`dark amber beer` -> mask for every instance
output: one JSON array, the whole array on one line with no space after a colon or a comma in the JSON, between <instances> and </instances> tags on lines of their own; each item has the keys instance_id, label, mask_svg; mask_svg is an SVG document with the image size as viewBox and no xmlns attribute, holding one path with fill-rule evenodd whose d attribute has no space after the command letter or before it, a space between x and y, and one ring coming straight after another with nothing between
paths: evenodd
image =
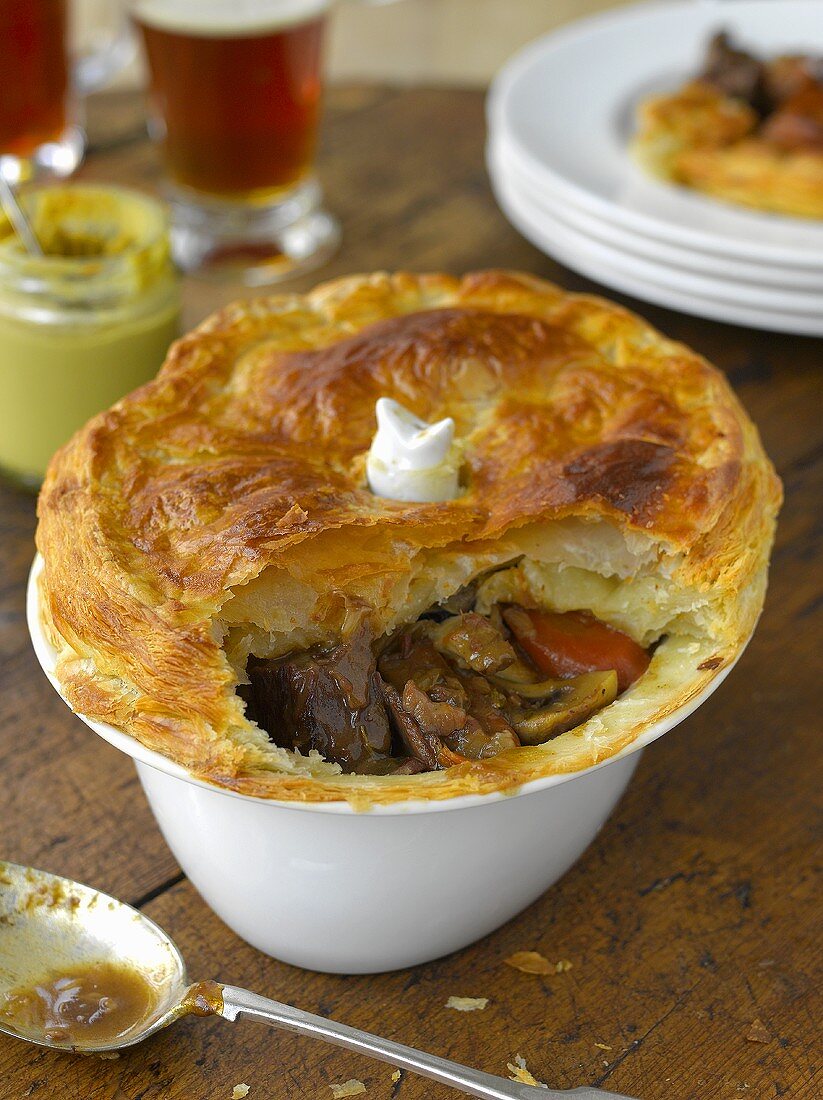
<instances>
[{"instance_id":1,"label":"dark amber beer","mask_svg":"<svg viewBox=\"0 0 823 1100\"><path fill-rule=\"evenodd\" d=\"M22 158L30 157L40 145L59 140L66 127L66 105L69 83L67 51L67 0L0 0L0 127L0 154L10 154Z\"/></svg>"},{"instance_id":2,"label":"dark amber beer","mask_svg":"<svg viewBox=\"0 0 823 1100\"><path fill-rule=\"evenodd\" d=\"M321 42L327 4L321 0L135 0L131 11L142 32L150 74L150 95L169 175L175 184L201 194L239 202L265 202L297 185L311 170L315 150L321 98Z\"/></svg>"}]
</instances>

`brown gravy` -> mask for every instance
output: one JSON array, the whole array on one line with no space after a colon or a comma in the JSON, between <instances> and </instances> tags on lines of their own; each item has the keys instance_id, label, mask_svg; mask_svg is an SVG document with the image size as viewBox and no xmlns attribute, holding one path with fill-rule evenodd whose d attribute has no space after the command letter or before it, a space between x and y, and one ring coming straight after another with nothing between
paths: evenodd
<instances>
[{"instance_id":1,"label":"brown gravy","mask_svg":"<svg viewBox=\"0 0 823 1100\"><path fill-rule=\"evenodd\" d=\"M205 980L192 985L188 990L181 1004L182 1014L193 1015L203 1017L221 1014L223 1010L223 987L211 980Z\"/></svg>"},{"instance_id":2,"label":"brown gravy","mask_svg":"<svg viewBox=\"0 0 823 1100\"><path fill-rule=\"evenodd\" d=\"M0 996L0 1019L23 1036L44 1037L49 1041L78 1047L91 1046L112 1042L148 1016L157 1003L157 991L143 975L133 969L105 962L76 967L64 973L49 975L30 985L12 990Z\"/></svg>"}]
</instances>

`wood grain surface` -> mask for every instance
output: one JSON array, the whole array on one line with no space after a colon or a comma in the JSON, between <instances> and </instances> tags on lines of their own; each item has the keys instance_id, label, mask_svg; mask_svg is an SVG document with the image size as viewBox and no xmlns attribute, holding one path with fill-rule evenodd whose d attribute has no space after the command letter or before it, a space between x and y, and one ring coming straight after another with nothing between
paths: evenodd
<instances>
[{"instance_id":1,"label":"wood grain surface","mask_svg":"<svg viewBox=\"0 0 823 1100\"><path fill-rule=\"evenodd\" d=\"M787 487L766 609L754 639L730 680L685 723L648 749L626 797L581 861L534 905L496 933L461 953L413 970L365 978L306 973L263 956L241 942L211 913L177 868L148 811L130 761L92 735L56 696L34 662L24 623L24 582L33 551L34 501L12 489L0 489L0 828L3 856L81 879L139 905L178 940L194 977L218 977L499 1074L519 1052L537 1077L558 1088L594 1083L647 1100L819 1100L823 1092L820 1062L821 1010L820 804L821 504L823 489L823 342L727 327L623 299L671 336L685 341L723 368L757 423ZM535 272L575 289L600 290L535 251L506 224L491 198L483 165L483 104L479 93L352 87L331 94L320 172L345 233L343 250L323 271L292 284L301 289L323 277L378 268L463 270L504 265ZM359 1077L375 1099L444 1100L451 1092L405 1074L393 1083L389 1067L252 1025L192 1019L114 1060L59 1055L0 1036L0 1099L87 1100L228 1100L236 1083L248 1083L250 1100L332 1097L329 1085ZM158 180L157 154L140 135L138 102L125 96L97 105L105 146L92 150L83 175L155 190ZM192 325L240 291L191 281L186 289L186 321ZM572 967L547 977L518 973L502 961L516 950L535 950ZM445 1007L450 995L490 998L486 1010L460 1014Z\"/></svg>"}]
</instances>

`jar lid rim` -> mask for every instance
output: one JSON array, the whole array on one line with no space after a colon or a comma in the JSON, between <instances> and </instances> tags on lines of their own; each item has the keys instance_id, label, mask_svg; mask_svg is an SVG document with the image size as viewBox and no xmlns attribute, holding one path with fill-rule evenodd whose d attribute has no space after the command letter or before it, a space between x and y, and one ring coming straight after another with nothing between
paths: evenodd
<instances>
[{"instance_id":1,"label":"jar lid rim","mask_svg":"<svg viewBox=\"0 0 823 1100\"><path fill-rule=\"evenodd\" d=\"M25 251L10 226L0 223L0 295L19 310L24 303L41 303L69 309L105 309L139 295L174 269L171 253L169 212L165 204L147 194L117 185L80 182L49 184L22 193L21 203L42 236L52 210L66 221L63 229L59 221L49 226L60 245L62 231L70 248L73 243L83 245L85 230L93 248L91 254L65 255L57 254L33 255ZM104 252L107 233L113 245L111 253ZM99 239L102 254L93 254Z\"/></svg>"},{"instance_id":2,"label":"jar lid rim","mask_svg":"<svg viewBox=\"0 0 823 1100\"><path fill-rule=\"evenodd\" d=\"M137 257L169 241L170 217L167 205L157 198L140 191L115 184L92 182L57 182L39 185L24 192L19 197L21 205L30 218L36 214L36 203L64 197L75 218L92 217L89 213L78 212L78 203L87 202L91 210L94 203L102 201L108 204L107 216L112 221L119 209L124 221L128 216L140 224L139 231L117 251L110 254L69 256L56 254L38 256L27 253L20 245L11 226L0 237L0 272L34 275L40 274L45 278L63 275L76 278L98 278L118 273L135 262ZM0 233L4 230L0 214Z\"/></svg>"}]
</instances>

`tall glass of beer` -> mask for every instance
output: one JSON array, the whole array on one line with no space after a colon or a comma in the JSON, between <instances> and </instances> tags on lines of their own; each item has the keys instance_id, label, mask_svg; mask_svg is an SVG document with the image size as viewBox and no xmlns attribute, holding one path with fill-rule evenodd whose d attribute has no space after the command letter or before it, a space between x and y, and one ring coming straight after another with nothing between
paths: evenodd
<instances>
[{"instance_id":1,"label":"tall glass of beer","mask_svg":"<svg viewBox=\"0 0 823 1100\"><path fill-rule=\"evenodd\" d=\"M152 132L162 147L172 208L175 255L184 270L243 279L249 286L269 283L320 263L335 249L339 239L339 225L321 206L321 191L313 169L320 112L322 84L321 51L328 0L131 0L132 16L141 30L149 72Z\"/></svg>"},{"instance_id":2,"label":"tall glass of beer","mask_svg":"<svg viewBox=\"0 0 823 1100\"><path fill-rule=\"evenodd\" d=\"M60 177L69 175L77 166L83 154L85 141L82 126L82 96L101 88L132 56L133 48L119 0L111 0L103 9L97 24L108 18L108 25L94 28L103 40L95 51L72 57L69 0L0 0L0 174L11 183L19 183L42 173Z\"/></svg>"}]
</instances>

